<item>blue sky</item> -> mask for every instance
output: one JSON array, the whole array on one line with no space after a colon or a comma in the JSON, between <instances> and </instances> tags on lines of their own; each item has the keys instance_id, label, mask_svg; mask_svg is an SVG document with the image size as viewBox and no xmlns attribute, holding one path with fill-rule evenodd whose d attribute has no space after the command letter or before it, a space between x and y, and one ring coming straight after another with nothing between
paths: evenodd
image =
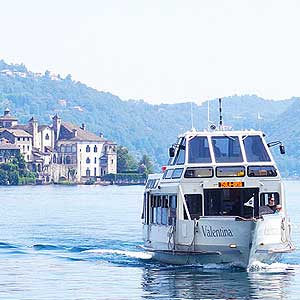
<instances>
[{"instance_id":1,"label":"blue sky","mask_svg":"<svg viewBox=\"0 0 300 300\"><path fill-rule=\"evenodd\" d=\"M198 103L204 100L237 94L254 94L271 99L282 99L300 95L300 85L297 80L300 68L299 15L300 1L256 0L187 0L183 1L175 0L87 0L83 1L45 0L0 0L0 33L1 38L0 57L7 62L23 63L32 71L43 72L47 69L63 76L71 73L73 78L99 90L108 91L119 96L123 99L143 99L151 103L194 101Z\"/></svg>"}]
</instances>

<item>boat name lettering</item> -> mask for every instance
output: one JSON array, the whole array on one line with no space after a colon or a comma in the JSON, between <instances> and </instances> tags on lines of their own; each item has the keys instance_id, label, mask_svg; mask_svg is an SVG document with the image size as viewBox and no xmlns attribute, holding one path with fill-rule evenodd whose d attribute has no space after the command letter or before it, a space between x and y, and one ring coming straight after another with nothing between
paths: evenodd
<instances>
[{"instance_id":1,"label":"boat name lettering","mask_svg":"<svg viewBox=\"0 0 300 300\"><path fill-rule=\"evenodd\" d=\"M211 226L203 225L201 226L204 237L233 237L233 233L232 232L229 228L225 228L221 227L217 229L216 229Z\"/></svg>"}]
</instances>

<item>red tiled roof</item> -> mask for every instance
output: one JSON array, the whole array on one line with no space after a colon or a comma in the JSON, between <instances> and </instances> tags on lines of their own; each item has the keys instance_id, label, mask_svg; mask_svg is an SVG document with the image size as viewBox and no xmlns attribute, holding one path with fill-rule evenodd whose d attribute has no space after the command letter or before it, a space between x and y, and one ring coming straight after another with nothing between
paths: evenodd
<instances>
[{"instance_id":1,"label":"red tiled roof","mask_svg":"<svg viewBox=\"0 0 300 300\"><path fill-rule=\"evenodd\" d=\"M4 142L6 143L0 143L0 149L3 150L3 149L6 150L20 150L20 148L14 144L8 143Z\"/></svg>"},{"instance_id":2,"label":"red tiled roof","mask_svg":"<svg viewBox=\"0 0 300 300\"><path fill-rule=\"evenodd\" d=\"M67 139L67 140L74 141L84 141L99 142L103 142L106 140L102 138L93 133L87 131L82 129L78 126L74 125L71 123L67 122L63 122L61 126L62 126L68 131L73 134L73 130L77 130L77 135L78 136Z\"/></svg>"},{"instance_id":3,"label":"red tiled roof","mask_svg":"<svg viewBox=\"0 0 300 300\"><path fill-rule=\"evenodd\" d=\"M0 133L6 131L17 137L32 137L32 135L27 132L26 131L22 129L8 128L0 128Z\"/></svg>"}]
</instances>

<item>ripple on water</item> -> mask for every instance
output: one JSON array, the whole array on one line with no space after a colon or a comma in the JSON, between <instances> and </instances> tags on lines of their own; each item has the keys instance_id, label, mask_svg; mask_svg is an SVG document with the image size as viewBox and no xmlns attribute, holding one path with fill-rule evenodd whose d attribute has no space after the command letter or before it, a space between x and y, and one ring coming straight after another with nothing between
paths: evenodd
<instances>
[{"instance_id":1,"label":"ripple on water","mask_svg":"<svg viewBox=\"0 0 300 300\"><path fill-rule=\"evenodd\" d=\"M4 242L0 242L0 249L11 249L18 248L18 246Z\"/></svg>"},{"instance_id":2,"label":"ripple on water","mask_svg":"<svg viewBox=\"0 0 300 300\"><path fill-rule=\"evenodd\" d=\"M34 300L60 298L65 300L74 299L90 300L95 299L217 299L288 299L298 300L300 289L300 250L285 255L280 263L269 265L257 264L248 272L227 264L190 265L178 266L162 264L152 259L150 254L137 248L142 242L142 226L140 222L140 216L143 193L142 187L87 187L32 187L3 188L1 192L7 196L0 201L6 212L1 215L0 270L0 299L29 299ZM299 182L287 188L288 208L293 226L293 238L296 246L300 244L300 225L298 219L300 212L298 208Z\"/></svg>"},{"instance_id":3,"label":"ripple on water","mask_svg":"<svg viewBox=\"0 0 300 300\"><path fill-rule=\"evenodd\" d=\"M59 246L47 244L37 244L33 245L33 248L38 251L49 250L63 250L66 248L63 246Z\"/></svg>"}]
</instances>

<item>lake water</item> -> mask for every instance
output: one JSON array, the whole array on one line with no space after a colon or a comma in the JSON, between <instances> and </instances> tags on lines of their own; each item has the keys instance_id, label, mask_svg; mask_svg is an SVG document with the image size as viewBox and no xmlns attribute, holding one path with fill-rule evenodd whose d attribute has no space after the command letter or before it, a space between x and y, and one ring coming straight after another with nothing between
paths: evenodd
<instances>
[{"instance_id":1,"label":"lake water","mask_svg":"<svg viewBox=\"0 0 300 300\"><path fill-rule=\"evenodd\" d=\"M142 243L140 215L143 191L143 186L118 187L114 186L44 186L0 187L1 216L0 221L0 299L64 299L80 299L84 300L95 299L300 299L300 253L299 249L300 237L300 208L299 204L300 182L286 181L286 188L289 213L293 223L293 238L297 251L287 254L280 263L269 265L258 265L255 270L248 272L216 265L194 266L166 266L151 261L149 255L138 248Z\"/></svg>"}]
</instances>

